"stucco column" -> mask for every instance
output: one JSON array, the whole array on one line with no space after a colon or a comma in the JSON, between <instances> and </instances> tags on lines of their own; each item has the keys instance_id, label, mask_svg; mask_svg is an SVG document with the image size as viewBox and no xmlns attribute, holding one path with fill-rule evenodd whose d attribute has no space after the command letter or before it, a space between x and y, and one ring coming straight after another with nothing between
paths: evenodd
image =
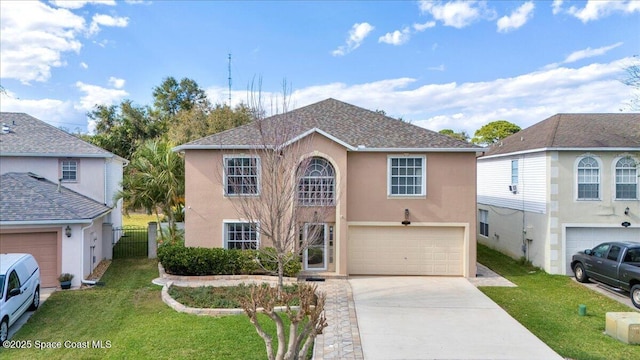
<instances>
[{"instance_id":1,"label":"stucco column","mask_svg":"<svg viewBox=\"0 0 640 360\"><path fill-rule=\"evenodd\" d=\"M155 259L157 256L157 233L158 229L157 222L149 222L148 225L148 258L151 259Z\"/></svg>"}]
</instances>

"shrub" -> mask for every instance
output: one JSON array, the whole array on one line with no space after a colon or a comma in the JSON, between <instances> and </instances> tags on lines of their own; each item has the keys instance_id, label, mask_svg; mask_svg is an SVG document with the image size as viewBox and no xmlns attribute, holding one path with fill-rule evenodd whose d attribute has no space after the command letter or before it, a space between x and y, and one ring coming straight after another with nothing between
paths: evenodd
<instances>
[{"instance_id":1,"label":"shrub","mask_svg":"<svg viewBox=\"0 0 640 360\"><path fill-rule=\"evenodd\" d=\"M268 272L275 274L277 274L276 250L271 247L261 249L258 253L258 259L263 268ZM290 252L285 256L284 276L291 277L296 277L301 270L301 264L299 256L295 254Z\"/></svg>"},{"instance_id":2,"label":"shrub","mask_svg":"<svg viewBox=\"0 0 640 360\"><path fill-rule=\"evenodd\" d=\"M178 245L165 245L158 247L158 258L167 273L175 275L195 276L212 275L256 274L263 270L273 274L277 274L277 264L275 260L275 249L267 248L259 250L239 250L233 249L186 247ZM284 271L285 276L295 277L301 270L300 260L295 254L289 253L287 257L287 261Z\"/></svg>"}]
</instances>

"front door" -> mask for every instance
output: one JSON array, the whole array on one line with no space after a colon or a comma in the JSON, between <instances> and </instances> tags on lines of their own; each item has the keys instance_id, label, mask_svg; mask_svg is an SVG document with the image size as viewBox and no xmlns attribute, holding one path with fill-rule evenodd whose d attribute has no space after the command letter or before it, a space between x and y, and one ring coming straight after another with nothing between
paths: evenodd
<instances>
[{"instance_id":1,"label":"front door","mask_svg":"<svg viewBox=\"0 0 640 360\"><path fill-rule=\"evenodd\" d=\"M304 233L307 246L304 252L304 270L327 270L327 224L323 223L311 223L309 224L305 224Z\"/></svg>"}]
</instances>

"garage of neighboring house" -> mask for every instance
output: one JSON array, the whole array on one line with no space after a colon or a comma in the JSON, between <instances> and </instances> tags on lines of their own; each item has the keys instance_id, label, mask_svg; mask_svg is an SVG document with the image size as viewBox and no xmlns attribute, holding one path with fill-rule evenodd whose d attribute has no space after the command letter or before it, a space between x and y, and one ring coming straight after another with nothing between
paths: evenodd
<instances>
[{"instance_id":1,"label":"garage of neighboring house","mask_svg":"<svg viewBox=\"0 0 640 360\"><path fill-rule=\"evenodd\" d=\"M464 276L465 260L469 257L465 253L465 227L409 226L349 226L348 255L348 271L350 275L433 275Z\"/></svg>"},{"instance_id":2,"label":"garage of neighboring house","mask_svg":"<svg viewBox=\"0 0 640 360\"><path fill-rule=\"evenodd\" d=\"M571 258L576 252L590 249L603 242L616 241L629 241L640 242L640 228L626 228L619 226L615 227L566 227L566 252L565 267L566 275L572 275L571 262Z\"/></svg>"},{"instance_id":3,"label":"garage of neighboring house","mask_svg":"<svg viewBox=\"0 0 640 360\"><path fill-rule=\"evenodd\" d=\"M20 232L0 233L0 253L28 253L34 256L39 265L41 273L41 287L56 287L58 283L57 279L61 268L60 259L61 248L60 243L60 233L53 229L43 230L38 229L36 230L21 230Z\"/></svg>"}]
</instances>

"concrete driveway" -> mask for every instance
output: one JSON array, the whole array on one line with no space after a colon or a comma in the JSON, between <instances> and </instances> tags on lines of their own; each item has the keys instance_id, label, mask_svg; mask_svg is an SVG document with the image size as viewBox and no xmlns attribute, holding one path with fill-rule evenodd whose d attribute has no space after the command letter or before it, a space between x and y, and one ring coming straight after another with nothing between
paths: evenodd
<instances>
[{"instance_id":1,"label":"concrete driveway","mask_svg":"<svg viewBox=\"0 0 640 360\"><path fill-rule=\"evenodd\" d=\"M352 288L364 359L546 359L563 359L464 278L438 277L353 277L348 280Z\"/></svg>"}]
</instances>

